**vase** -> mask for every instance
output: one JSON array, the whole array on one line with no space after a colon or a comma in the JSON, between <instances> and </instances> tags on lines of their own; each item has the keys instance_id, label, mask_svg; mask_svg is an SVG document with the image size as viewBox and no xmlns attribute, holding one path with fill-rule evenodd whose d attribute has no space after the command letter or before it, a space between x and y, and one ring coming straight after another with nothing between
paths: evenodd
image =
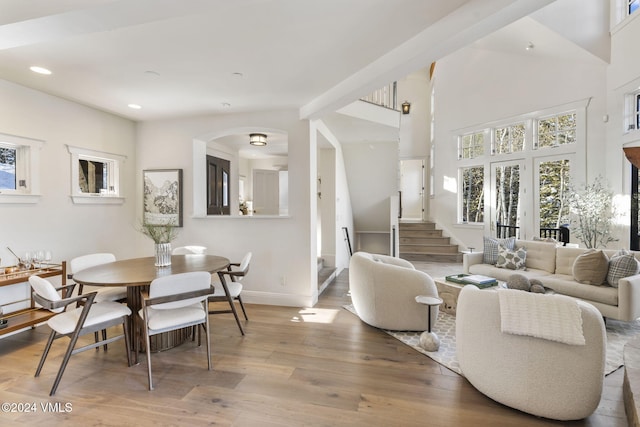
<instances>
[{"instance_id":1,"label":"vase","mask_svg":"<svg viewBox=\"0 0 640 427\"><path fill-rule=\"evenodd\" d=\"M171 247L171 243L155 243L155 266L161 267L163 266L167 266L171 265L171 256L172 252Z\"/></svg>"}]
</instances>

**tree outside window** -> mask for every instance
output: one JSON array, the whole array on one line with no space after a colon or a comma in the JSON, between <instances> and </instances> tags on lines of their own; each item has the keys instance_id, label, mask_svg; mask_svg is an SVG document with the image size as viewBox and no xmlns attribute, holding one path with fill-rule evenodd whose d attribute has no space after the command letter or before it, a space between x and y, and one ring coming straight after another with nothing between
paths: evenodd
<instances>
[{"instance_id":1,"label":"tree outside window","mask_svg":"<svg viewBox=\"0 0 640 427\"><path fill-rule=\"evenodd\" d=\"M462 211L462 222L467 223L482 223L484 220L484 167L480 166L476 166L462 169L462 192L463 196Z\"/></svg>"},{"instance_id":2,"label":"tree outside window","mask_svg":"<svg viewBox=\"0 0 640 427\"><path fill-rule=\"evenodd\" d=\"M0 147L0 189L16 190L17 186L16 179L16 149L3 147Z\"/></svg>"}]
</instances>

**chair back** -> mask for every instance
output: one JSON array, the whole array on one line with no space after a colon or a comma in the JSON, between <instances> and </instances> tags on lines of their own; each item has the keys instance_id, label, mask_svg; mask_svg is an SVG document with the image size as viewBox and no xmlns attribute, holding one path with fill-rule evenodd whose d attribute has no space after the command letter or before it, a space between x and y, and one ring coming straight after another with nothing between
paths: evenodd
<instances>
[{"instance_id":1,"label":"chair back","mask_svg":"<svg viewBox=\"0 0 640 427\"><path fill-rule=\"evenodd\" d=\"M110 253L95 253L76 257L70 261L70 268L72 275L82 270L99 265L111 262L116 262L116 256Z\"/></svg>"},{"instance_id":2,"label":"chair back","mask_svg":"<svg viewBox=\"0 0 640 427\"><path fill-rule=\"evenodd\" d=\"M248 252L243 258L240 264L238 271L242 272L246 274L248 271L250 262L252 257L252 253Z\"/></svg>"},{"instance_id":3,"label":"chair back","mask_svg":"<svg viewBox=\"0 0 640 427\"><path fill-rule=\"evenodd\" d=\"M207 272L188 272L178 274L170 275L158 278L151 282L149 292L149 297L154 298L168 296L211 288L211 274ZM173 309L188 306L204 300L208 297L206 295L201 297L191 298L156 304L152 305L154 309Z\"/></svg>"},{"instance_id":4,"label":"chair back","mask_svg":"<svg viewBox=\"0 0 640 427\"><path fill-rule=\"evenodd\" d=\"M206 254L207 249L208 248L204 246L191 245L187 246L183 246L174 248L172 252L173 255L177 255L200 254Z\"/></svg>"},{"instance_id":5,"label":"chair back","mask_svg":"<svg viewBox=\"0 0 640 427\"><path fill-rule=\"evenodd\" d=\"M52 283L45 279L38 276L33 275L29 277L29 282L34 292L41 297L46 300L51 302L55 302L61 300L62 298L58 293ZM64 307L53 309L45 306L45 308L55 313L59 313L63 311Z\"/></svg>"}]
</instances>

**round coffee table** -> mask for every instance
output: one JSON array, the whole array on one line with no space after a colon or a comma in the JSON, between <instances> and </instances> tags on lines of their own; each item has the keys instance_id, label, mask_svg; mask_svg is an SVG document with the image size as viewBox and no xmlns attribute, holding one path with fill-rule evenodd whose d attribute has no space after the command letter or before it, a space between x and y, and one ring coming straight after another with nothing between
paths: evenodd
<instances>
[{"instance_id":1,"label":"round coffee table","mask_svg":"<svg viewBox=\"0 0 640 427\"><path fill-rule=\"evenodd\" d=\"M415 297L416 302L428 306L428 329L421 334L420 339L420 346L425 350L431 352L438 351L440 343L440 341L438 337L435 333L431 331L431 306L437 306L442 304L443 300L437 297L430 296L424 295L419 295Z\"/></svg>"}]
</instances>

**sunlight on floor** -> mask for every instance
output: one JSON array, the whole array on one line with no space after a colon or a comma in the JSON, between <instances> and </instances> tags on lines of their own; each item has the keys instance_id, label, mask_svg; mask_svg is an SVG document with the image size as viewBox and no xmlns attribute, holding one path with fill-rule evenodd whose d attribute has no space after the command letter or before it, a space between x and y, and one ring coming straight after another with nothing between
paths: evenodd
<instances>
[{"instance_id":1,"label":"sunlight on floor","mask_svg":"<svg viewBox=\"0 0 640 427\"><path fill-rule=\"evenodd\" d=\"M340 310L332 309L310 308L306 308L299 311L299 316L294 316L291 321L294 322L321 323L333 323L333 322L339 311Z\"/></svg>"}]
</instances>

